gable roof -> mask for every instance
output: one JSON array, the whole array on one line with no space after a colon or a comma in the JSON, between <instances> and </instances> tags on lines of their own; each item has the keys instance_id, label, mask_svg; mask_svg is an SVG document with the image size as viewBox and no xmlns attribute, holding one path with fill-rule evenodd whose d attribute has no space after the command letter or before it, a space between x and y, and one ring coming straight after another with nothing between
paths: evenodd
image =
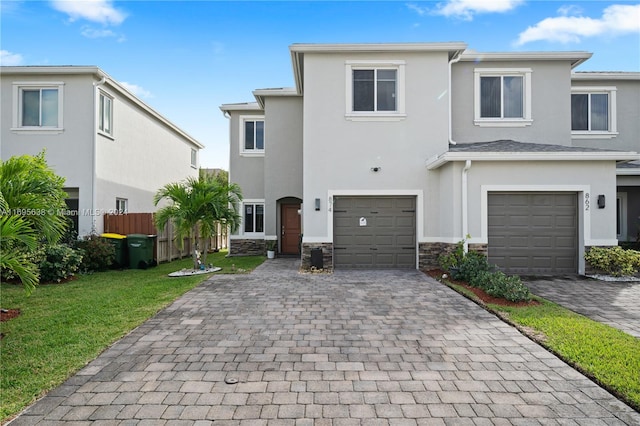
<instances>
[{"instance_id":1,"label":"gable roof","mask_svg":"<svg viewBox=\"0 0 640 426\"><path fill-rule=\"evenodd\" d=\"M0 75L91 75L100 82L95 85L107 84L120 94L149 115L179 135L198 148L202 150L205 146L140 99L121 84L97 66L76 66L71 65L67 66L0 66Z\"/></svg>"},{"instance_id":2,"label":"gable roof","mask_svg":"<svg viewBox=\"0 0 640 426\"><path fill-rule=\"evenodd\" d=\"M427 169L432 170L436 169L449 162L470 160L475 161L592 161L597 160L620 161L624 162L629 161L640 160L640 155L636 152L627 152L602 149L578 147L538 143L526 143L509 140L497 140L499 141L457 144L450 146L449 150L427 161Z\"/></svg>"}]
</instances>

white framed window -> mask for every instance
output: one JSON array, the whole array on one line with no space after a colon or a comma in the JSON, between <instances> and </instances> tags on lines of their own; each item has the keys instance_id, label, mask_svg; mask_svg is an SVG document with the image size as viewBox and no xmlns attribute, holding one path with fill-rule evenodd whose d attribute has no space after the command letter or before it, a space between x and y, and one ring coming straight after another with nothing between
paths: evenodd
<instances>
[{"instance_id":1,"label":"white framed window","mask_svg":"<svg viewBox=\"0 0 640 426\"><path fill-rule=\"evenodd\" d=\"M63 89L64 83L60 82L13 82L13 89L14 111L12 126L12 131L34 131L38 132L47 131L60 132L63 128Z\"/></svg>"},{"instance_id":2,"label":"white framed window","mask_svg":"<svg viewBox=\"0 0 640 426\"><path fill-rule=\"evenodd\" d=\"M241 155L264 155L265 145L265 125L264 116L240 116L240 151Z\"/></svg>"},{"instance_id":3,"label":"white framed window","mask_svg":"<svg viewBox=\"0 0 640 426\"><path fill-rule=\"evenodd\" d=\"M122 214L124 214L128 212L128 199L122 198L116 198L116 212Z\"/></svg>"},{"instance_id":4,"label":"white framed window","mask_svg":"<svg viewBox=\"0 0 640 426\"><path fill-rule=\"evenodd\" d=\"M197 150L193 148L191 148L191 157L190 161L191 167L196 168L197 166Z\"/></svg>"},{"instance_id":5,"label":"white framed window","mask_svg":"<svg viewBox=\"0 0 640 426\"><path fill-rule=\"evenodd\" d=\"M113 137L113 98L109 96L103 92L100 92L99 96L98 115L98 130L102 133Z\"/></svg>"},{"instance_id":6,"label":"white framed window","mask_svg":"<svg viewBox=\"0 0 640 426\"><path fill-rule=\"evenodd\" d=\"M479 126L496 127L522 127L531 125L532 121L531 100L531 78L532 70L527 68L508 69L475 68L474 73L474 124Z\"/></svg>"},{"instance_id":7,"label":"white framed window","mask_svg":"<svg viewBox=\"0 0 640 426\"><path fill-rule=\"evenodd\" d=\"M617 134L616 99L617 87L572 87L571 100L571 123L572 137L576 139L585 138L614 138Z\"/></svg>"},{"instance_id":8,"label":"white framed window","mask_svg":"<svg viewBox=\"0 0 640 426\"><path fill-rule=\"evenodd\" d=\"M405 118L405 61L347 61L345 78L346 84L346 92L345 117L350 120L397 120Z\"/></svg>"},{"instance_id":9,"label":"white framed window","mask_svg":"<svg viewBox=\"0 0 640 426\"><path fill-rule=\"evenodd\" d=\"M243 204L243 223L242 227L244 234L264 234L264 201L245 201Z\"/></svg>"}]
</instances>

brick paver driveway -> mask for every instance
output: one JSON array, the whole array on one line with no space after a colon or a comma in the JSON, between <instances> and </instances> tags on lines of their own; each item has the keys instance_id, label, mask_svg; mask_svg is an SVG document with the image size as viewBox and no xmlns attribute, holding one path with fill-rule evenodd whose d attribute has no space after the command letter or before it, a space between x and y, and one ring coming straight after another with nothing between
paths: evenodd
<instances>
[{"instance_id":1,"label":"brick paver driveway","mask_svg":"<svg viewBox=\"0 0 640 426\"><path fill-rule=\"evenodd\" d=\"M619 329L640 339L640 282L610 282L575 276L573 277L542 277L526 279L525 283L533 293L595 320Z\"/></svg>"},{"instance_id":2,"label":"brick paver driveway","mask_svg":"<svg viewBox=\"0 0 640 426\"><path fill-rule=\"evenodd\" d=\"M486 311L417 271L343 271L332 274L297 274L293 260L282 259L268 262L249 276L217 276L184 296L108 350L74 377L26 411L13 425L38 423L125 424L370 425L454 424L459 425L551 424L608 425L640 424L640 415L530 340Z\"/></svg>"}]
</instances>

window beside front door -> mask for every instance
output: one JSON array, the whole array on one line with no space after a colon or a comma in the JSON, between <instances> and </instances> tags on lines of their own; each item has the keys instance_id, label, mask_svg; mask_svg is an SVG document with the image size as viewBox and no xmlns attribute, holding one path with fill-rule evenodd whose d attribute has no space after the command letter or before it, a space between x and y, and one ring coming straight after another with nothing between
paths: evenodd
<instances>
[{"instance_id":1,"label":"window beside front door","mask_svg":"<svg viewBox=\"0 0 640 426\"><path fill-rule=\"evenodd\" d=\"M510 127L518 127L530 125L532 121L531 116L531 70L527 69L475 69L475 124L481 126Z\"/></svg>"},{"instance_id":2,"label":"window beside front door","mask_svg":"<svg viewBox=\"0 0 640 426\"><path fill-rule=\"evenodd\" d=\"M243 209L243 213L244 233L264 233L264 203L245 203Z\"/></svg>"},{"instance_id":3,"label":"window beside front door","mask_svg":"<svg viewBox=\"0 0 640 426\"><path fill-rule=\"evenodd\" d=\"M616 87L572 87L571 102L571 123L572 137L577 139L593 137L597 138L601 137L610 138L617 136L616 113Z\"/></svg>"}]
</instances>

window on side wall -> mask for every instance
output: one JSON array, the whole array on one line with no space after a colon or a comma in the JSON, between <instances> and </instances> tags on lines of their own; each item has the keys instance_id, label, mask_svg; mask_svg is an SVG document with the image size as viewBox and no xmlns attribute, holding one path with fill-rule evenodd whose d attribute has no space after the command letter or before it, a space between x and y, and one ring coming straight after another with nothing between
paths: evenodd
<instances>
[{"instance_id":1,"label":"window on side wall","mask_svg":"<svg viewBox=\"0 0 640 426\"><path fill-rule=\"evenodd\" d=\"M532 124L531 103L531 69L475 69L474 123L479 126L496 127L523 127Z\"/></svg>"},{"instance_id":2,"label":"window on side wall","mask_svg":"<svg viewBox=\"0 0 640 426\"><path fill-rule=\"evenodd\" d=\"M128 199L120 198L116 198L116 212L120 214L124 214L128 212Z\"/></svg>"},{"instance_id":3,"label":"window on side wall","mask_svg":"<svg viewBox=\"0 0 640 426\"><path fill-rule=\"evenodd\" d=\"M616 115L616 87L572 87L571 102L571 121L572 137L577 139L584 138L611 138L617 136Z\"/></svg>"},{"instance_id":4,"label":"window on side wall","mask_svg":"<svg viewBox=\"0 0 640 426\"><path fill-rule=\"evenodd\" d=\"M265 148L265 126L264 117L257 117L240 117L241 126L240 131L241 137L240 144L241 150L241 154L250 155L263 155Z\"/></svg>"},{"instance_id":5,"label":"window on side wall","mask_svg":"<svg viewBox=\"0 0 640 426\"><path fill-rule=\"evenodd\" d=\"M113 99L104 93L100 92L99 99L99 109L98 128L100 132L113 137Z\"/></svg>"},{"instance_id":6,"label":"window on side wall","mask_svg":"<svg viewBox=\"0 0 640 426\"><path fill-rule=\"evenodd\" d=\"M191 163L190 161L191 167L196 168L197 166L197 150L192 148L191 151Z\"/></svg>"},{"instance_id":7,"label":"window on side wall","mask_svg":"<svg viewBox=\"0 0 640 426\"><path fill-rule=\"evenodd\" d=\"M15 105L12 130L55 131L62 131L63 113L63 83L35 83L29 82L19 83L13 83L14 105Z\"/></svg>"},{"instance_id":8,"label":"window on side wall","mask_svg":"<svg viewBox=\"0 0 640 426\"><path fill-rule=\"evenodd\" d=\"M346 118L352 120L397 120L405 117L404 89L404 61L346 61Z\"/></svg>"},{"instance_id":9,"label":"window on side wall","mask_svg":"<svg viewBox=\"0 0 640 426\"><path fill-rule=\"evenodd\" d=\"M244 203L243 208L243 225L244 233L264 233L264 203Z\"/></svg>"}]
</instances>

